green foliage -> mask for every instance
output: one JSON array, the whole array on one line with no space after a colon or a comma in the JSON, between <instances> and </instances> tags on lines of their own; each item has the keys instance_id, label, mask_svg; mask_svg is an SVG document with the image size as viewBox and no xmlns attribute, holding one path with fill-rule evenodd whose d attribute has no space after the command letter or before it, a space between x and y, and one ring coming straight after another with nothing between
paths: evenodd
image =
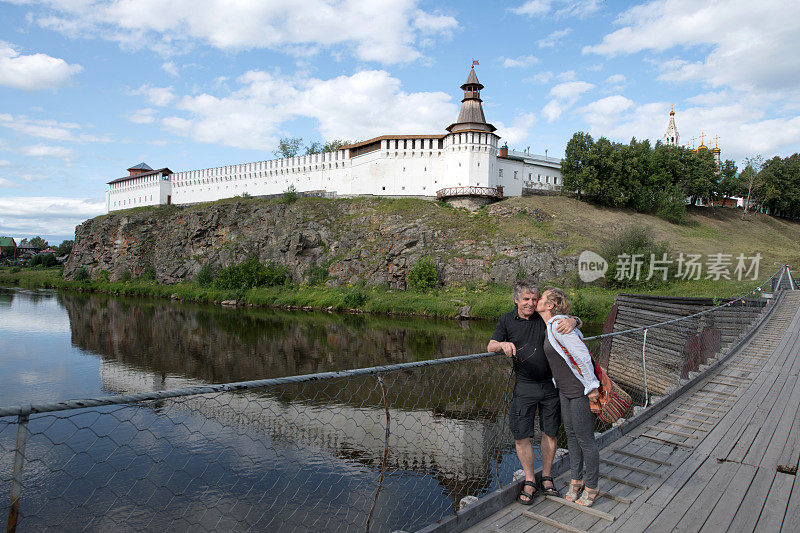
<instances>
[{"instance_id":1,"label":"green foliage","mask_svg":"<svg viewBox=\"0 0 800 533\"><path fill-rule=\"evenodd\" d=\"M369 297L364 288L360 286L353 286L344 294L343 303L345 308L358 309L362 307L367 301Z\"/></svg>"},{"instance_id":2,"label":"green foliage","mask_svg":"<svg viewBox=\"0 0 800 533\"><path fill-rule=\"evenodd\" d=\"M30 262L29 266L33 267L37 266L41 266L45 268L49 268L55 266L59 264L57 260L53 254L49 253L45 254L38 254L33 257Z\"/></svg>"},{"instance_id":3,"label":"green foliage","mask_svg":"<svg viewBox=\"0 0 800 533\"><path fill-rule=\"evenodd\" d=\"M297 156L302 143L302 138L298 137L294 138L286 137L280 139L278 147L273 153L277 158L287 158Z\"/></svg>"},{"instance_id":4,"label":"green foliage","mask_svg":"<svg viewBox=\"0 0 800 533\"><path fill-rule=\"evenodd\" d=\"M197 284L203 287L208 287L212 285L217 275L215 268L209 263L205 263L198 273L195 279Z\"/></svg>"},{"instance_id":5,"label":"green foliage","mask_svg":"<svg viewBox=\"0 0 800 533\"><path fill-rule=\"evenodd\" d=\"M84 267L79 267L76 271L73 277L74 280L77 281L81 282L86 281L89 279L89 275L87 271Z\"/></svg>"},{"instance_id":6,"label":"green foliage","mask_svg":"<svg viewBox=\"0 0 800 533\"><path fill-rule=\"evenodd\" d=\"M289 187L283 192L282 201L288 204L294 203L298 198L298 194L294 185L289 185Z\"/></svg>"},{"instance_id":7,"label":"green foliage","mask_svg":"<svg viewBox=\"0 0 800 533\"><path fill-rule=\"evenodd\" d=\"M99 270L97 273L96 279L101 282L108 283L110 279L110 275L109 271L105 270Z\"/></svg>"},{"instance_id":8,"label":"green foliage","mask_svg":"<svg viewBox=\"0 0 800 533\"><path fill-rule=\"evenodd\" d=\"M141 273L138 277L139 280L144 281L156 281L156 275L154 267L150 266Z\"/></svg>"},{"instance_id":9,"label":"green foliage","mask_svg":"<svg viewBox=\"0 0 800 533\"><path fill-rule=\"evenodd\" d=\"M73 247L74 241L72 240L64 240L57 248L59 256L67 255L71 253Z\"/></svg>"},{"instance_id":10,"label":"green foliage","mask_svg":"<svg viewBox=\"0 0 800 533\"><path fill-rule=\"evenodd\" d=\"M290 281L289 270L284 266L279 266L272 262L265 265L259 262L258 257L250 256L242 262L220 270L213 285L216 289L237 290L245 290L257 287L269 287L286 284Z\"/></svg>"},{"instance_id":11,"label":"green foliage","mask_svg":"<svg viewBox=\"0 0 800 533\"><path fill-rule=\"evenodd\" d=\"M21 269L19 266L15 266L11 268L10 271L12 274L17 273L18 273L22 270Z\"/></svg>"},{"instance_id":12,"label":"green foliage","mask_svg":"<svg viewBox=\"0 0 800 533\"><path fill-rule=\"evenodd\" d=\"M130 270L126 269L125 268L120 275L119 280L120 282L125 283L129 282L132 278L132 276Z\"/></svg>"},{"instance_id":13,"label":"green foliage","mask_svg":"<svg viewBox=\"0 0 800 533\"><path fill-rule=\"evenodd\" d=\"M308 268L306 272L306 280L309 285L321 285L325 283L329 277L329 271L327 267L321 266L316 266L316 265Z\"/></svg>"},{"instance_id":14,"label":"green foliage","mask_svg":"<svg viewBox=\"0 0 800 533\"><path fill-rule=\"evenodd\" d=\"M350 141L342 139L335 139L324 143L322 148L322 152L332 152L338 150L343 147L353 143Z\"/></svg>"},{"instance_id":15,"label":"green foliage","mask_svg":"<svg viewBox=\"0 0 800 533\"><path fill-rule=\"evenodd\" d=\"M315 141L305 147L305 155L309 155L318 154L322 152L323 145L319 141Z\"/></svg>"},{"instance_id":16,"label":"green foliage","mask_svg":"<svg viewBox=\"0 0 800 533\"><path fill-rule=\"evenodd\" d=\"M618 288L652 288L667 285L675 279L675 264L657 263L665 258L671 260L669 243L656 241L652 229L646 226L638 225L632 225L606 241L601 248L600 253L608 262L608 268L605 279L608 286ZM623 266L620 256L640 256L641 265L638 269L638 275L627 276L617 279L617 274L620 273L619 267ZM650 280L650 273L651 263L654 259L657 262L652 265L657 268L662 265L668 267L666 280L663 279L663 271L655 269ZM627 268L627 272L636 272L636 269ZM632 260L628 260L628 265L632 265Z\"/></svg>"},{"instance_id":17,"label":"green foliage","mask_svg":"<svg viewBox=\"0 0 800 533\"><path fill-rule=\"evenodd\" d=\"M427 257L421 257L408 274L408 284L411 289L418 292L426 292L439 285L439 276L435 264L431 258Z\"/></svg>"},{"instance_id":18,"label":"green foliage","mask_svg":"<svg viewBox=\"0 0 800 533\"><path fill-rule=\"evenodd\" d=\"M35 247L40 250L41 250L48 247L48 242L39 236L35 236L28 241L28 244Z\"/></svg>"}]
</instances>

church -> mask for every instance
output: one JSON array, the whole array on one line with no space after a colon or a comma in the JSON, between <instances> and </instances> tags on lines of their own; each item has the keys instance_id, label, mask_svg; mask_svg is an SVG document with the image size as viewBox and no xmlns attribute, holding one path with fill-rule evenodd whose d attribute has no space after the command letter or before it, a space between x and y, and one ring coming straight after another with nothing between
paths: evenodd
<instances>
[{"instance_id":1,"label":"church","mask_svg":"<svg viewBox=\"0 0 800 533\"><path fill-rule=\"evenodd\" d=\"M348 197L369 195L395 197L449 198L467 196L493 199L539 191L559 191L562 185L561 159L510 150L507 145L501 146L495 127L486 121L480 93L485 88L479 81L473 65L462 88L463 95L459 117L441 133L409 135L382 135L329 152L176 172L166 168L154 169L143 163L129 167L129 175L109 181L106 196L107 212L141 206L197 203L244 195L255 196L278 196L292 187L298 192L330 197Z\"/></svg>"}]
</instances>

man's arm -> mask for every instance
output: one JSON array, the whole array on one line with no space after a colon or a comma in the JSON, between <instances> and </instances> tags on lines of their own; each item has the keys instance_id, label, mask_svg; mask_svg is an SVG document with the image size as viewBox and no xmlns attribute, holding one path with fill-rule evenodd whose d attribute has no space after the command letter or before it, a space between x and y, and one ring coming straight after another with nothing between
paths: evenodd
<instances>
[{"instance_id":1,"label":"man's arm","mask_svg":"<svg viewBox=\"0 0 800 533\"><path fill-rule=\"evenodd\" d=\"M567 334L573 331L576 327L579 328L582 326L582 321L576 316L571 316L567 319L558 320L556 328L557 331L562 334Z\"/></svg>"},{"instance_id":2,"label":"man's arm","mask_svg":"<svg viewBox=\"0 0 800 533\"><path fill-rule=\"evenodd\" d=\"M510 342L501 342L493 339L488 342L487 351L492 352L498 353L503 352L506 356L511 357L516 356L516 348L514 344Z\"/></svg>"}]
</instances>

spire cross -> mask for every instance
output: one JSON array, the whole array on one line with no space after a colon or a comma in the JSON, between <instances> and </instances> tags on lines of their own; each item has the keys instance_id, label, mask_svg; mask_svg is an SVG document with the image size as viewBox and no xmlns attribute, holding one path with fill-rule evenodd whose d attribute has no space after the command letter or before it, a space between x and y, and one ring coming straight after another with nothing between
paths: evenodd
<instances>
[{"instance_id":1,"label":"spire cross","mask_svg":"<svg viewBox=\"0 0 800 533\"><path fill-rule=\"evenodd\" d=\"M704 143L704 139L706 135L704 132L701 132L700 138L701 144L702 146Z\"/></svg>"},{"instance_id":2,"label":"spire cross","mask_svg":"<svg viewBox=\"0 0 800 533\"><path fill-rule=\"evenodd\" d=\"M694 148L694 144L696 139L697 141L697 137L692 137L690 141L691 141L692 145L692 148Z\"/></svg>"},{"instance_id":3,"label":"spire cross","mask_svg":"<svg viewBox=\"0 0 800 533\"><path fill-rule=\"evenodd\" d=\"M715 142L715 147L718 148L718 145L719 135L716 135L713 139Z\"/></svg>"}]
</instances>

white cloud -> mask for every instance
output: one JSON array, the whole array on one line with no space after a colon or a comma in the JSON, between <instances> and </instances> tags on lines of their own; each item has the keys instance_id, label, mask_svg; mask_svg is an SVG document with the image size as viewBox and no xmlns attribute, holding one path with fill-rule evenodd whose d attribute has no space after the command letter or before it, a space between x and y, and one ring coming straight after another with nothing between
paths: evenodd
<instances>
[{"instance_id":1,"label":"white cloud","mask_svg":"<svg viewBox=\"0 0 800 533\"><path fill-rule=\"evenodd\" d=\"M615 74L607 77L604 83L604 89L608 92L618 92L625 88L627 83L627 79L625 75L621 74Z\"/></svg>"},{"instance_id":2,"label":"white cloud","mask_svg":"<svg viewBox=\"0 0 800 533\"><path fill-rule=\"evenodd\" d=\"M151 108L145 108L136 110L129 114L127 118L130 122L138 124L149 124L154 122L157 120L154 116L155 110Z\"/></svg>"},{"instance_id":3,"label":"white cloud","mask_svg":"<svg viewBox=\"0 0 800 533\"><path fill-rule=\"evenodd\" d=\"M536 74L531 77L522 81L530 82L541 85L549 82L553 77L553 73L550 71L543 71Z\"/></svg>"},{"instance_id":4,"label":"white cloud","mask_svg":"<svg viewBox=\"0 0 800 533\"><path fill-rule=\"evenodd\" d=\"M557 99L566 100L574 103L575 100L582 94L594 88L593 84L583 81L569 81L557 85L550 89L549 95Z\"/></svg>"},{"instance_id":5,"label":"white cloud","mask_svg":"<svg viewBox=\"0 0 800 533\"><path fill-rule=\"evenodd\" d=\"M583 115L584 120L590 124L593 128L618 121L624 112L635 106L633 101L621 95L614 95L592 102L577 110L577 111Z\"/></svg>"},{"instance_id":6,"label":"white cloud","mask_svg":"<svg viewBox=\"0 0 800 533\"><path fill-rule=\"evenodd\" d=\"M621 28L605 36L599 44L585 47L583 53L594 53L609 57L646 51L657 52L673 49L677 50L696 49L704 56L700 61L677 58L663 62L664 79L703 81L714 87L725 86L737 87L745 91L752 90L787 93L796 99L800 94L800 56L797 52L797 44L800 40L800 3L777 0L759 1L756 12L751 1L740 0L712 3L687 0L656 0L646 4L634 7L621 15L618 22Z\"/></svg>"},{"instance_id":7,"label":"white cloud","mask_svg":"<svg viewBox=\"0 0 800 533\"><path fill-rule=\"evenodd\" d=\"M171 61L167 61L162 64L161 67L165 72L174 76L178 76L179 72L178 67L175 62Z\"/></svg>"},{"instance_id":8,"label":"white cloud","mask_svg":"<svg viewBox=\"0 0 800 533\"><path fill-rule=\"evenodd\" d=\"M172 87L152 87L146 84L135 90L131 91L131 94L138 95L144 95L151 104L162 107L168 105L173 102L176 98Z\"/></svg>"},{"instance_id":9,"label":"white cloud","mask_svg":"<svg viewBox=\"0 0 800 533\"><path fill-rule=\"evenodd\" d=\"M539 62L538 58L532 55L523 55L518 57L514 59L510 58L501 58L503 61L502 66L505 68L511 68L528 67L533 65Z\"/></svg>"},{"instance_id":10,"label":"white cloud","mask_svg":"<svg viewBox=\"0 0 800 533\"><path fill-rule=\"evenodd\" d=\"M600 10L602 6L602 0L529 0L515 8L511 8L510 11L516 14L534 17L539 16L548 15L552 12L553 16L557 18L566 18L571 17L584 18Z\"/></svg>"},{"instance_id":11,"label":"white cloud","mask_svg":"<svg viewBox=\"0 0 800 533\"><path fill-rule=\"evenodd\" d=\"M299 77L282 77L278 74L256 71L247 72L236 80L240 88L221 97L205 93L181 98L176 105L177 109L186 112L186 116L171 116L162 120L162 124L171 131L191 138L198 142L215 143L244 148L270 150L276 146L279 137L287 135L279 129L285 121L302 117L316 120L321 134L325 139L364 139L387 133L422 133L437 132L455 119L459 110L448 94L440 92L407 93L402 91L400 80L381 70L364 70L349 76L341 76L327 80Z\"/></svg>"},{"instance_id":12,"label":"white cloud","mask_svg":"<svg viewBox=\"0 0 800 533\"><path fill-rule=\"evenodd\" d=\"M0 167L5 166L7 166L11 164L9 161L4 160L0 160Z\"/></svg>"},{"instance_id":13,"label":"white cloud","mask_svg":"<svg viewBox=\"0 0 800 533\"><path fill-rule=\"evenodd\" d=\"M43 12L33 16L39 25L73 36L99 37L120 43L124 47L133 49L148 47L162 54L182 53L195 42L231 52L264 48L281 51L284 47L333 49L344 48L363 61L375 61L388 64L410 62L422 57L419 47L422 40L430 41L432 37L448 38L458 27L457 19L444 14L425 11L417 7L421 0L396 0L392 2L377 2L373 0L289 0L231 2L226 0L80 0L42 0Z\"/></svg>"},{"instance_id":14,"label":"white cloud","mask_svg":"<svg viewBox=\"0 0 800 533\"><path fill-rule=\"evenodd\" d=\"M52 197L6 197L0 196L0 233L22 235L56 235L68 238L74 234L75 227L86 219L105 213L105 202L97 199L64 198Z\"/></svg>"},{"instance_id":15,"label":"white cloud","mask_svg":"<svg viewBox=\"0 0 800 533\"><path fill-rule=\"evenodd\" d=\"M515 117L513 124L507 127L501 122L497 122L497 134L505 141L509 143L514 144L521 142L527 138L531 128L535 125L536 121L535 113L524 113Z\"/></svg>"},{"instance_id":16,"label":"white cloud","mask_svg":"<svg viewBox=\"0 0 800 533\"><path fill-rule=\"evenodd\" d=\"M0 187L6 188L15 187L16 185L12 182L4 178L0 177Z\"/></svg>"},{"instance_id":17,"label":"white cloud","mask_svg":"<svg viewBox=\"0 0 800 533\"><path fill-rule=\"evenodd\" d=\"M15 115L0 113L0 127L4 127L21 134L25 135L49 140L79 142L108 142L108 138L79 133L80 125L76 123L59 122L52 120L47 120L33 119L23 115Z\"/></svg>"},{"instance_id":18,"label":"white cloud","mask_svg":"<svg viewBox=\"0 0 800 533\"><path fill-rule=\"evenodd\" d=\"M19 153L29 156L36 157L51 157L60 158L66 160L70 160L75 156L75 152L72 150L64 147L39 144L38 145L26 146L20 148Z\"/></svg>"},{"instance_id":19,"label":"white cloud","mask_svg":"<svg viewBox=\"0 0 800 533\"><path fill-rule=\"evenodd\" d=\"M577 73L573 70L569 70L556 75L557 80L562 82L569 81L573 81L577 80Z\"/></svg>"},{"instance_id":20,"label":"white cloud","mask_svg":"<svg viewBox=\"0 0 800 533\"><path fill-rule=\"evenodd\" d=\"M558 45L560 45L564 38L572 32L571 28L566 28L564 29L555 31L550 34L544 38L537 41L538 46L542 48L552 48Z\"/></svg>"},{"instance_id":21,"label":"white cloud","mask_svg":"<svg viewBox=\"0 0 800 533\"><path fill-rule=\"evenodd\" d=\"M0 85L26 90L54 89L70 81L71 77L81 71L82 67L77 64L70 65L62 59L39 53L24 56L14 49L12 44L0 41Z\"/></svg>"},{"instance_id":22,"label":"white cloud","mask_svg":"<svg viewBox=\"0 0 800 533\"><path fill-rule=\"evenodd\" d=\"M548 122L553 122L559 118L560 118L564 111L564 105L556 100L551 100L543 107L542 111L542 115L546 118Z\"/></svg>"}]
</instances>

